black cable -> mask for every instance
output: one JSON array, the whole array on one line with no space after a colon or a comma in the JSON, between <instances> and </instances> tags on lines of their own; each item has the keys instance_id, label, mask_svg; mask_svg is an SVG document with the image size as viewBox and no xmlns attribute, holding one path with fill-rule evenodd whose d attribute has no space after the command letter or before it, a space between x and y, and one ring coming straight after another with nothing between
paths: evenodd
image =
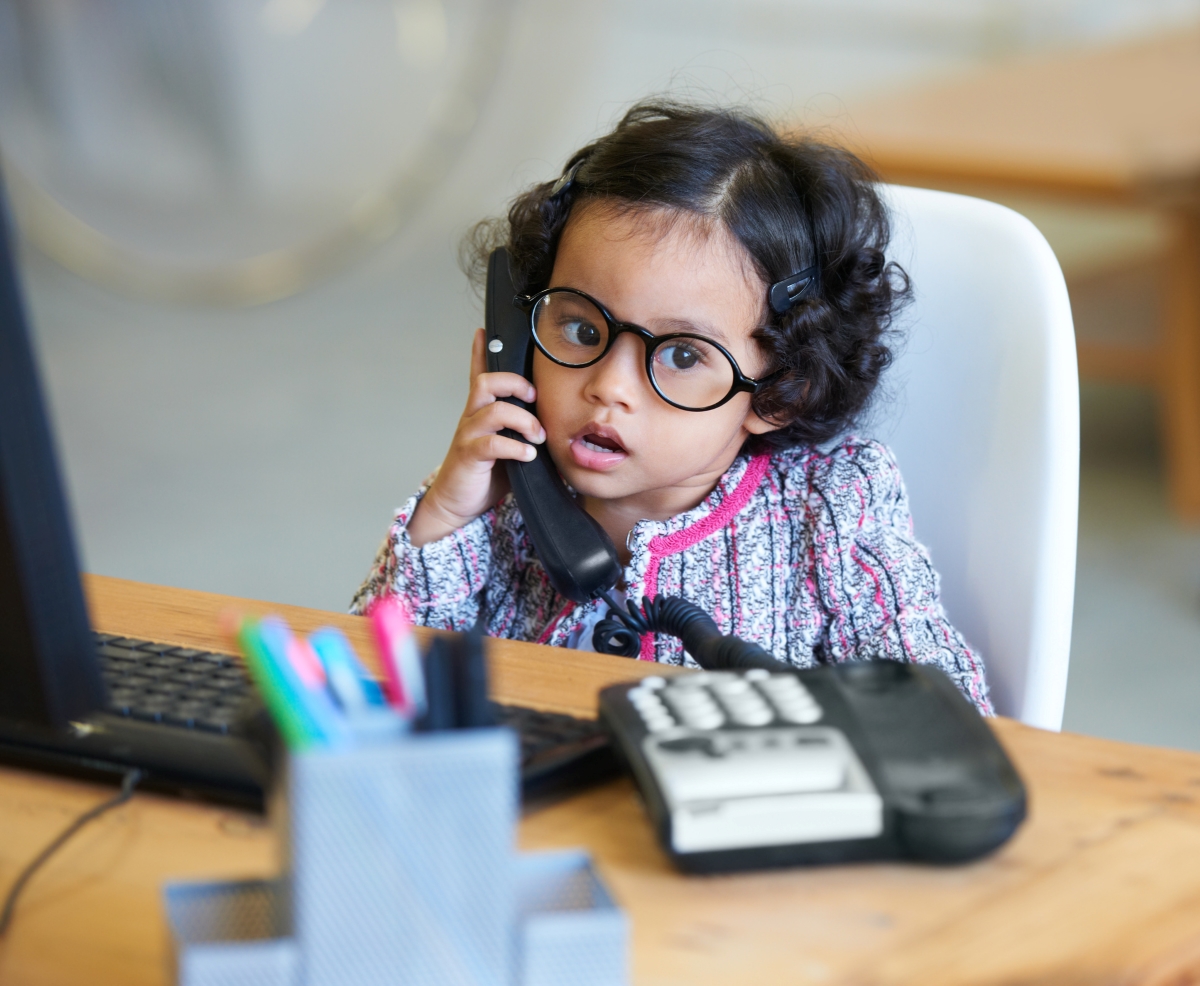
<instances>
[{"instance_id":1,"label":"black cable","mask_svg":"<svg viewBox=\"0 0 1200 986\"><path fill-rule=\"evenodd\" d=\"M615 619L633 631L639 634L650 632L650 626L641 610L640 611L633 600L627 600L624 606L618 601L611 590L601 593L600 597L610 606L610 618Z\"/></svg>"},{"instance_id":2,"label":"black cable","mask_svg":"<svg viewBox=\"0 0 1200 986\"><path fill-rule=\"evenodd\" d=\"M11 922L17 900L26 885L40 867L74 835L88 823L108 811L121 805L130 800L136 786L144 776L143 771L132 768L123 775L120 792L113 797L91 808L78 817L35 857L18 876L6 897L0 917L0 937L4 936Z\"/></svg>"},{"instance_id":3,"label":"black cable","mask_svg":"<svg viewBox=\"0 0 1200 986\"><path fill-rule=\"evenodd\" d=\"M608 604L610 612L606 618L598 622L593 631L593 648L601 653L630 657L636 657L640 649L641 635L650 629L644 618L631 601L627 604L628 612L609 590L599 596Z\"/></svg>"},{"instance_id":4,"label":"black cable","mask_svg":"<svg viewBox=\"0 0 1200 986\"><path fill-rule=\"evenodd\" d=\"M759 645L730 635L722 635L712 618L697 605L678 597L659 596L652 600L643 596L641 609L629 600L623 610L610 592L602 595L610 607L609 617L598 622L593 633L593 648L599 652L631 657L638 656L642 636L648 633L665 633L680 639L686 652L703 668L709 670L741 670L759 668L774 672L791 669L789 665L774 658Z\"/></svg>"}]
</instances>

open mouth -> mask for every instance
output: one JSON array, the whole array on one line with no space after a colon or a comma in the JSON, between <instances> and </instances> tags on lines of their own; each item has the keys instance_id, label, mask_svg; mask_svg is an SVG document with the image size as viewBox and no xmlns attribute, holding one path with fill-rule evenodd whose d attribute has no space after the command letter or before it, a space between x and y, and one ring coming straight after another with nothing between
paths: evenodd
<instances>
[{"instance_id":1,"label":"open mouth","mask_svg":"<svg viewBox=\"0 0 1200 986\"><path fill-rule=\"evenodd\" d=\"M583 446L594 452L625 452L626 450L617 442L609 438L593 433L588 433L579 439Z\"/></svg>"},{"instance_id":2,"label":"open mouth","mask_svg":"<svg viewBox=\"0 0 1200 986\"><path fill-rule=\"evenodd\" d=\"M570 441L570 454L576 464L582 468L601 472L616 469L630 457L630 452L621 444L616 429L600 423L594 422L585 426L585 430Z\"/></svg>"}]
</instances>

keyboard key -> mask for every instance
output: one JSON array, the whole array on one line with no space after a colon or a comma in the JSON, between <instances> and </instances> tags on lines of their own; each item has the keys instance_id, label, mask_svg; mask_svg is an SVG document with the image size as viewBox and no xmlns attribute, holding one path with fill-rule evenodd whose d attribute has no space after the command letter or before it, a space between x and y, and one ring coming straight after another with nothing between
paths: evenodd
<instances>
[{"instance_id":1,"label":"keyboard key","mask_svg":"<svg viewBox=\"0 0 1200 986\"><path fill-rule=\"evenodd\" d=\"M185 682L181 682L170 679L158 681L152 690L158 693L171 695L177 699L189 695L192 689L191 685Z\"/></svg>"},{"instance_id":2,"label":"keyboard key","mask_svg":"<svg viewBox=\"0 0 1200 986\"><path fill-rule=\"evenodd\" d=\"M175 668L169 666L165 667L156 663L142 662L138 669L137 673L142 674L160 681L173 678L176 672Z\"/></svg>"},{"instance_id":3,"label":"keyboard key","mask_svg":"<svg viewBox=\"0 0 1200 986\"><path fill-rule=\"evenodd\" d=\"M175 647L166 652L176 656L183 657L190 660L208 652L196 649L180 647Z\"/></svg>"},{"instance_id":4,"label":"keyboard key","mask_svg":"<svg viewBox=\"0 0 1200 986\"><path fill-rule=\"evenodd\" d=\"M144 663L150 666L165 668L175 668L187 666L188 662L186 658L173 655L164 654L150 655L145 659Z\"/></svg>"},{"instance_id":5,"label":"keyboard key","mask_svg":"<svg viewBox=\"0 0 1200 986\"><path fill-rule=\"evenodd\" d=\"M147 641L131 638L117 638L109 641L109 645L134 650L140 650L149 644Z\"/></svg>"},{"instance_id":6,"label":"keyboard key","mask_svg":"<svg viewBox=\"0 0 1200 986\"><path fill-rule=\"evenodd\" d=\"M126 648L118 647L113 644L105 644L100 646L97 650L98 655L103 659L112 660L140 661L146 656L144 653Z\"/></svg>"}]
</instances>

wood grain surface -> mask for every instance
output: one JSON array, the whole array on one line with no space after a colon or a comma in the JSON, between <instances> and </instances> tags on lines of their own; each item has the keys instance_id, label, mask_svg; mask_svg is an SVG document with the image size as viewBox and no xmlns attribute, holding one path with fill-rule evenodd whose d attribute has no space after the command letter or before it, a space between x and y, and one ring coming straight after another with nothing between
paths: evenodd
<instances>
[{"instance_id":1,"label":"wood grain surface","mask_svg":"<svg viewBox=\"0 0 1200 986\"><path fill-rule=\"evenodd\" d=\"M1031 817L1013 840L990 858L967 866L861 865L715 877L684 877L672 871L654 840L631 784L620 780L525 815L518 834L522 849L586 846L633 923L633 983L642 984L1121 984L1172 986L1200 982L1200 755L1045 732L998 719L993 725L1023 774L1031 795ZM166 981L166 945L158 887L168 878L240 877L273 873L275 844L269 825L254 815L139 793L132 802L84 830L31 884L0 952L0 984L159 984ZM336 623L368 654L363 622L352 617L91 577L87 586L96 628L201 646L221 646L216 620L222 609L279 613L300 629ZM497 641L491 659L498 698L581 714L592 711L597 687L656 669L616 659ZM0 769L0 886L78 811L110 794L112 788Z\"/></svg>"}]
</instances>

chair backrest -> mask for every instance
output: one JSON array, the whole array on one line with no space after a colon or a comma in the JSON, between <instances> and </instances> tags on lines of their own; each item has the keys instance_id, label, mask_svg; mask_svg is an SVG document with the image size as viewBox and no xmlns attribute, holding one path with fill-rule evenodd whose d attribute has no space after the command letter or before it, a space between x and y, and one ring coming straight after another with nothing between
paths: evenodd
<instances>
[{"instance_id":1,"label":"chair backrest","mask_svg":"<svg viewBox=\"0 0 1200 986\"><path fill-rule=\"evenodd\" d=\"M1043 728L1060 729L1066 692L1073 605L1078 507L1079 445L1078 379L1072 319L1063 275L1050 246L1029 221L1007 208L975 198L891 185L883 190L894 215L893 256L913 278L915 302L902 319L908 337L887 377L868 432L889 444L896 454L909 491L917 538L927 545L941 577L944 606L952 622L983 655L997 712Z\"/></svg>"}]
</instances>

